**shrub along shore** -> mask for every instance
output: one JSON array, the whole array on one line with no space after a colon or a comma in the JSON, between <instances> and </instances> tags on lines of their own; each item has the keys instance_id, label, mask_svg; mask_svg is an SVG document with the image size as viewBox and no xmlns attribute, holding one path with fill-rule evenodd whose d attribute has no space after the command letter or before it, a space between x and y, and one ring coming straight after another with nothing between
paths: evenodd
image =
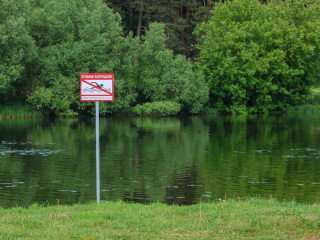
<instances>
[{"instance_id":1,"label":"shrub along shore","mask_svg":"<svg viewBox=\"0 0 320 240\"><path fill-rule=\"evenodd\" d=\"M201 203L189 206L170 206L160 203L145 205L133 203L115 202L104 202L99 205L95 203L86 204L46 206L33 205L27 208L0 209L0 239L118 239L320 239L320 209L318 204L309 205L292 202L279 203L274 198L266 199L248 198L244 199L221 201L210 203Z\"/></svg>"}]
</instances>

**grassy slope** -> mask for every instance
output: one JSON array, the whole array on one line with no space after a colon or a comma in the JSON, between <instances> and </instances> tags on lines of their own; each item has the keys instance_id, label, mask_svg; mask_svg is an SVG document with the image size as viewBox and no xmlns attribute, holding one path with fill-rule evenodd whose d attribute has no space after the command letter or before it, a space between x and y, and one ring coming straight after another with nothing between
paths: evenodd
<instances>
[{"instance_id":1,"label":"grassy slope","mask_svg":"<svg viewBox=\"0 0 320 240\"><path fill-rule=\"evenodd\" d=\"M211 203L206 203L190 206L169 206L162 204L143 205L139 204L131 204L120 202L108 202L98 205L94 203L82 205L62 206L53 206L47 207L34 205L27 209L20 208L6 209L0 209L0 239L320 239L320 210L319 205L306 205L294 203L278 203L273 200L248 199L239 201L229 200L225 202Z\"/></svg>"}]
</instances>

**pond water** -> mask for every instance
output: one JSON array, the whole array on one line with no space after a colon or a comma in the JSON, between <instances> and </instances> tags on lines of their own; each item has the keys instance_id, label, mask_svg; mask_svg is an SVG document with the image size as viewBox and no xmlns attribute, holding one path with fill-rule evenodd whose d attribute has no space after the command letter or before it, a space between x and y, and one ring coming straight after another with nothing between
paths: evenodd
<instances>
[{"instance_id":1,"label":"pond water","mask_svg":"<svg viewBox=\"0 0 320 240\"><path fill-rule=\"evenodd\" d=\"M133 202L163 202L169 204L192 204L207 201L251 196L267 198L273 197L281 201L320 202L320 115L302 115L261 116L257 115L233 116L202 116L151 118L100 118L101 196L101 200L121 200ZM84 203L96 200L95 171L95 118L71 118L67 119L0 119L0 207L27 206L36 202L43 204L63 204Z\"/></svg>"}]
</instances>

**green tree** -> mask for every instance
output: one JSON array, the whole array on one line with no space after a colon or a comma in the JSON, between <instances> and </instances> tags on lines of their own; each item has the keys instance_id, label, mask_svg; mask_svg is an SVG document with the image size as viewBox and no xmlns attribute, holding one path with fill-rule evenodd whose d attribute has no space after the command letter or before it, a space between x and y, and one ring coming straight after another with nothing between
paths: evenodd
<instances>
[{"instance_id":1,"label":"green tree","mask_svg":"<svg viewBox=\"0 0 320 240\"><path fill-rule=\"evenodd\" d=\"M111 0L104 0L115 11L120 13L123 20L124 28L126 32L133 32L136 36L140 37L145 34L146 26L154 22L162 23L165 25L166 43L167 48L173 50L175 54L182 54L188 57L193 57L195 53L191 49L193 44L195 44L195 38L192 34L197 23L199 23L205 20L210 16L209 11L214 1L210 0L206 1L202 0L171 0L173 1L161 0L156 1L150 0L127 0L123 1Z\"/></svg>"},{"instance_id":2,"label":"green tree","mask_svg":"<svg viewBox=\"0 0 320 240\"><path fill-rule=\"evenodd\" d=\"M148 102L153 102L170 101L181 104L182 109L192 113L198 113L202 108L208 99L208 89L205 83L204 78L201 72L194 72L192 68L193 64L182 55L173 56L173 51L165 48L165 43L166 37L164 33L164 24L154 23L149 25L149 30L147 31L140 48L138 59L138 64L135 70L136 75L134 77L138 94L138 103L142 104Z\"/></svg>"},{"instance_id":3,"label":"green tree","mask_svg":"<svg viewBox=\"0 0 320 240\"><path fill-rule=\"evenodd\" d=\"M283 109L289 105L303 104L309 94L309 88L320 76L319 66L320 62L320 29L319 6L318 2L313 3L307 0L299 1L271 1L265 6L254 0L235 0L217 3L214 7L211 19L197 27L196 35L200 38L198 46L200 56L197 63L197 67L204 72L210 91L210 101L222 111L233 112L266 112L270 110Z\"/></svg>"},{"instance_id":4,"label":"green tree","mask_svg":"<svg viewBox=\"0 0 320 240\"><path fill-rule=\"evenodd\" d=\"M93 112L93 103L80 102L79 97L79 79L80 73L101 72L111 72L115 74L115 101L107 104L101 104L100 109L101 113L118 111L128 109L135 98L134 88L131 81L131 72L133 65L136 42L132 37L122 37L123 32L120 24L121 20L119 14L114 14L110 8L100 0L90 0L86 1L78 0L61 0L57 1L49 1L37 2L28 21L32 35L40 49L37 67L33 70L36 77L34 86L32 93L29 97L29 101L39 107L47 107L53 111L58 115L74 115L80 110Z\"/></svg>"},{"instance_id":5,"label":"green tree","mask_svg":"<svg viewBox=\"0 0 320 240\"><path fill-rule=\"evenodd\" d=\"M28 67L34 59L37 53L37 49L32 38L29 34L25 24L25 21L31 11L27 1L17 1L9 0L7 1L0 1L0 97L2 102L10 101L20 99L26 94L26 85L28 85L27 71Z\"/></svg>"}]
</instances>

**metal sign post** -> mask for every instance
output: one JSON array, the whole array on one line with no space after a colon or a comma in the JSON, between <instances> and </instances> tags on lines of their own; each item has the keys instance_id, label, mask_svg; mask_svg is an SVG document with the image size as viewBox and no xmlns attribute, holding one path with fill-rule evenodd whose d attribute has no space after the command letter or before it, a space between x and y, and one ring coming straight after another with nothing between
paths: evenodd
<instances>
[{"instance_id":1,"label":"metal sign post","mask_svg":"<svg viewBox=\"0 0 320 240\"><path fill-rule=\"evenodd\" d=\"M99 205L100 201L100 150L99 133L99 103L97 100L96 105L96 192L97 202Z\"/></svg>"},{"instance_id":2,"label":"metal sign post","mask_svg":"<svg viewBox=\"0 0 320 240\"><path fill-rule=\"evenodd\" d=\"M96 193L97 203L100 204L100 151L99 128L99 101L114 101L114 77L113 73L82 73L80 76L80 101L94 101L96 108Z\"/></svg>"}]
</instances>

